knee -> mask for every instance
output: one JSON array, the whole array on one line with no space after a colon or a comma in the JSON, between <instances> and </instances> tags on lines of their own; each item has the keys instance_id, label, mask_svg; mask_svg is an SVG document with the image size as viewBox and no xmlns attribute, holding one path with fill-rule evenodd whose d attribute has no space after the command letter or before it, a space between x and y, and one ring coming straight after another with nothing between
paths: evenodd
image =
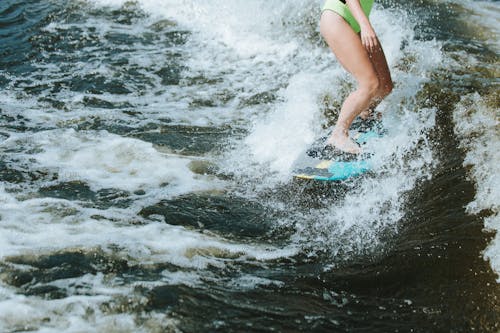
<instances>
[{"instance_id":1,"label":"knee","mask_svg":"<svg viewBox=\"0 0 500 333\"><path fill-rule=\"evenodd\" d=\"M379 87L379 96L380 98L384 98L389 95L392 91L393 89L393 85L392 81L391 81Z\"/></svg>"},{"instance_id":2,"label":"knee","mask_svg":"<svg viewBox=\"0 0 500 333\"><path fill-rule=\"evenodd\" d=\"M379 86L374 98L382 100L383 99L391 93L393 89L393 85L392 80L391 82L385 83L382 85L379 84Z\"/></svg>"},{"instance_id":3,"label":"knee","mask_svg":"<svg viewBox=\"0 0 500 333\"><path fill-rule=\"evenodd\" d=\"M371 98L372 98L376 97L380 90L380 83L379 79L375 76L374 76L367 79L361 84L360 89L367 95Z\"/></svg>"}]
</instances>

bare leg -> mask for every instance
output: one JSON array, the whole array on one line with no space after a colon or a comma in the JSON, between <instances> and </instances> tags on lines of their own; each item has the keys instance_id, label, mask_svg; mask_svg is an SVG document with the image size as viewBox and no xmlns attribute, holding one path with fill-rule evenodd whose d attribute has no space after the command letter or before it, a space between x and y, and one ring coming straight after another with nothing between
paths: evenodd
<instances>
[{"instance_id":1,"label":"bare leg","mask_svg":"<svg viewBox=\"0 0 500 333\"><path fill-rule=\"evenodd\" d=\"M370 105L368 109L363 111L359 116L363 119L367 119L372 113L378 105L386 96L390 94L393 88L393 84L390 72L385 55L380 43L379 43L377 47L372 50L369 54L370 59L375 70L380 83L378 92L376 96Z\"/></svg>"},{"instance_id":2,"label":"bare leg","mask_svg":"<svg viewBox=\"0 0 500 333\"><path fill-rule=\"evenodd\" d=\"M347 97L342 106L337 123L327 143L332 145L341 150L352 153L358 153L361 151L358 145L349 138L348 134L348 130L352 122L360 113L368 108L373 100L377 95L380 86L380 82L374 67L366 49L362 45L360 37L356 34L343 18L336 13L328 10L323 12L320 23L321 32L327 43L343 67L353 75L358 83L358 88Z\"/></svg>"}]
</instances>

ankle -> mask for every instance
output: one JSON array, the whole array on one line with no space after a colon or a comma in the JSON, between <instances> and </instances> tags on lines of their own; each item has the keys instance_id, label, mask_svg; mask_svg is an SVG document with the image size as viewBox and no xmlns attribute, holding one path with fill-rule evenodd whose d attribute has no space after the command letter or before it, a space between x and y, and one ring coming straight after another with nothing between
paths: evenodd
<instances>
[{"instance_id":1,"label":"ankle","mask_svg":"<svg viewBox=\"0 0 500 333\"><path fill-rule=\"evenodd\" d=\"M346 127L336 125L333 130L333 134L337 135L348 136L348 131Z\"/></svg>"}]
</instances>

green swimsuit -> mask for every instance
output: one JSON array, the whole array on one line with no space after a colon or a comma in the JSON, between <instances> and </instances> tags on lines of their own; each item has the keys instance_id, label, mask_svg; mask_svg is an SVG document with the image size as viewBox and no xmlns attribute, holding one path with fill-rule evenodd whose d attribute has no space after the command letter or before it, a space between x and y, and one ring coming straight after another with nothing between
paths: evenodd
<instances>
[{"instance_id":1,"label":"green swimsuit","mask_svg":"<svg viewBox=\"0 0 500 333\"><path fill-rule=\"evenodd\" d=\"M357 33L361 31L359 24L354 17L348 7L344 0L326 0L326 1L321 11L329 10L333 11L343 17L346 21L353 29ZM374 0L360 0L360 4L363 10L367 17L369 16Z\"/></svg>"}]
</instances>

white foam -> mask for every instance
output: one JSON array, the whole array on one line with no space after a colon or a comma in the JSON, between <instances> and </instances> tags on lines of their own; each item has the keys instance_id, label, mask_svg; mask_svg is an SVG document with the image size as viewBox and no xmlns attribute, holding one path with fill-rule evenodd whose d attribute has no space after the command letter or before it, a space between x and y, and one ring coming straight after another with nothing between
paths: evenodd
<instances>
[{"instance_id":1,"label":"white foam","mask_svg":"<svg viewBox=\"0 0 500 333\"><path fill-rule=\"evenodd\" d=\"M293 77L289 85L282 95L287 103L281 105L273 112L261 119L257 119L250 135L244 141L253 162L263 164L269 162L270 170L287 177L291 167L301 152L301 148L311 143L315 137L314 125L318 123L317 103L318 89L316 83L318 79L315 75L302 73Z\"/></svg>"},{"instance_id":2,"label":"white foam","mask_svg":"<svg viewBox=\"0 0 500 333\"><path fill-rule=\"evenodd\" d=\"M464 165L469 171L469 175L475 184L476 192L474 200L467 205L467 212L471 214L478 214L484 210L491 212L483 221L487 229L496 231L495 238L485 251L484 255L490 262L495 271L500 274L500 152L498 148L500 133L499 128L498 109L488 104L479 94L475 93L464 97L455 110L453 117L455 124L455 132L460 139L460 146L467 151L464 161Z\"/></svg>"},{"instance_id":3,"label":"white foam","mask_svg":"<svg viewBox=\"0 0 500 333\"><path fill-rule=\"evenodd\" d=\"M179 322L166 314L147 314L137 315L126 313L122 314L104 313L98 305L111 300L109 297L97 296L73 296L58 300L44 300L39 298L19 296L13 296L10 300L0 301L0 329L5 332L14 331L33 331L46 333L61 332L81 332L85 331L104 332L149 332L148 328L168 327L175 330ZM136 324L137 316L146 323L140 326Z\"/></svg>"},{"instance_id":4,"label":"white foam","mask_svg":"<svg viewBox=\"0 0 500 333\"><path fill-rule=\"evenodd\" d=\"M58 181L84 181L94 191L105 188L114 188L128 191L145 190L158 188L163 184L168 184L164 189L164 194L171 196L187 192L206 189L212 187L202 177L194 175L188 168L190 160L186 158L163 155L154 148L152 144L136 139L128 138L102 131L76 131L72 129L58 130L43 131L32 134L15 134L0 144L0 149L7 149L22 145L26 151L34 150L38 153L16 153L16 158L24 159L25 163L32 168L42 168L58 174Z\"/></svg>"},{"instance_id":5,"label":"white foam","mask_svg":"<svg viewBox=\"0 0 500 333\"><path fill-rule=\"evenodd\" d=\"M107 210L87 209L65 200L48 198L32 199L17 202L6 192L2 191L2 201L10 202L2 211L2 237L4 241L1 245L0 258L27 253L48 252L80 247L87 248L99 247L105 249L111 249L118 244L121 249L118 254L144 264L167 261L180 266L200 268L206 268L208 264L218 265L218 258L232 257L236 256L242 259L271 260L296 253L293 248L278 249L270 247L234 244L179 227L160 222L138 225L126 223L133 211L126 209L111 209ZM109 217L110 220L91 218L95 213ZM71 214L60 214L64 207L72 207Z\"/></svg>"},{"instance_id":6,"label":"white foam","mask_svg":"<svg viewBox=\"0 0 500 333\"><path fill-rule=\"evenodd\" d=\"M192 271L184 273L163 271L162 284L183 284L193 286L199 283L201 274L206 277L205 269L209 266L224 267L227 260L247 262L272 260L295 255L298 250L292 247L278 248L269 246L245 244L235 244L223 239L205 235L161 222L150 222L140 225L128 222L135 214L132 209L114 209L101 210L81 207L76 203L60 199L44 198L17 200L14 195L6 192L2 186L0 190L0 201L2 205L0 231L0 260L4 261L11 256L35 256L79 249L100 249L133 265L146 265L167 262ZM147 286L148 282L129 284L116 283L99 273L70 279L53 280L49 284L68 291L69 296L60 300L47 300L17 295L15 288L7 289L0 283L0 330L7 331L22 329L34 329L41 332L64 331L70 332L95 330L100 331L138 331L134 319L137 314L129 313L118 315L104 313L100 310L103 303L113 301L118 296L130 297L134 286L140 284ZM166 320L170 320L167 315L156 319L157 313L144 314L154 327L158 326ZM97 220L93 218L94 213L104 217ZM31 269L26 265L17 269ZM82 292L88 296L77 296ZM138 298L133 304L142 302ZM52 318L48 323L44 318Z\"/></svg>"},{"instance_id":7,"label":"white foam","mask_svg":"<svg viewBox=\"0 0 500 333\"><path fill-rule=\"evenodd\" d=\"M213 81L209 84L186 84L189 80L181 80L181 86L172 86L165 90L159 84L152 92L129 101L137 104L142 103L141 112L151 119L161 117L161 109L168 109L168 117L176 123L186 123L204 126L228 124L235 126L237 122L243 122L260 109L238 107L241 100L258 93L272 91L286 84L289 66L280 68L280 64L290 58L297 56L297 50L301 48L300 41L289 34L295 29L292 23L283 29L280 25L288 19L297 21L298 16L315 6L312 2L306 6L296 1L296 7L289 3L274 3L270 5L265 1L212 1L206 2L173 0L169 1L143 0L137 2L141 8L152 15L142 26L147 30L148 23L167 18L177 23L176 29L191 31L187 44L176 48L182 55L181 64L186 67L183 73L190 77L202 76ZM157 50L141 47L139 52L129 52L128 58L131 62L157 66L170 67L161 57L170 50ZM191 103L198 100L209 100L217 105L205 109L201 106L193 110ZM126 1L97 1L91 1L97 6L122 6ZM235 97L228 102L218 101L221 93ZM87 69L83 72L94 72L97 64L87 64ZM105 31L114 28L101 21ZM295 66L299 65L301 59L297 59ZM148 77L152 77L151 73L143 73ZM103 95L108 100L114 97Z\"/></svg>"},{"instance_id":8,"label":"white foam","mask_svg":"<svg viewBox=\"0 0 500 333\"><path fill-rule=\"evenodd\" d=\"M255 276L251 275L243 275L234 279L229 282L229 286L233 288L241 289L246 290L250 290L254 289L258 286L274 286L281 287L285 285L285 283L281 281L273 280Z\"/></svg>"}]
</instances>

